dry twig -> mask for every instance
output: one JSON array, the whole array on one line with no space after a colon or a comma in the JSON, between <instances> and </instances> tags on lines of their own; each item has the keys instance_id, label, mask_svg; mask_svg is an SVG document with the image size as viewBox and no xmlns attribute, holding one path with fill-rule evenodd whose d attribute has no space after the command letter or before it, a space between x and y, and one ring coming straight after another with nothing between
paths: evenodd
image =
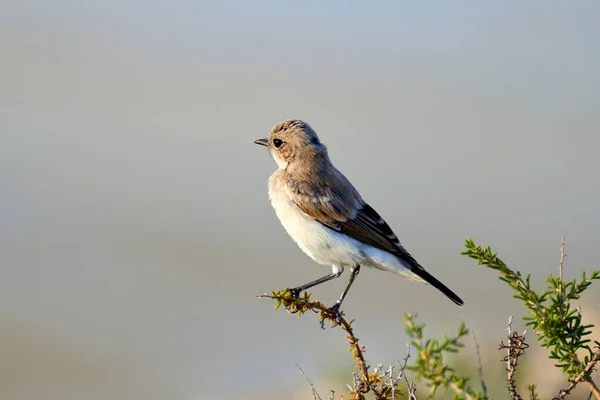
<instances>
[{"instance_id":1,"label":"dry twig","mask_svg":"<svg viewBox=\"0 0 600 400\"><path fill-rule=\"evenodd\" d=\"M507 349L507 355L503 360L507 365L507 379L508 391L513 400L524 400L519 394L516 387L516 383L514 377L519 358L524 355L525 351L529 346L525 341L526 330L521 334L512 330L512 315L509 319L507 328L508 334L508 341L505 345L502 341L498 350Z\"/></svg>"},{"instance_id":2,"label":"dry twig","mask_svg":"<svg viewBox=\"0 0 600 400\"><path fill-rule=\"evenodd\" d=\"M315 388L313 383L304 372L300 366L296 361L295 364L297 368L298 368L300 372L307 381L309 384L311 388L313 397L313 400L322 400Z\"/></svg>"},{"instance_id":3,"label":"dry twig","mask_svg":"<svg viewBox=\"0 0 600 400\"><path fill-rule=\"evenodd\" d=\"M472 330L472 333L474 341L476 347L476 351L478 362L478 370L480 378L482 389L483 394L487 397L487 388L484 377L483 368L480 351L480 347L475 334L474 330Z\"/></svg>"},{"instance_id":4,"label":"dry twig","mask_svg":"<svg viewBox=\"0 0 600 400\"><path fill-rule=\"evenodd\" d=\"M408 360L411 356L411 349L410 344L407 344L407 352L401 363L399 360L400 372L397 379L404 377L408 394L408 400L417 400L416 393L416 385L408 381L408 377L407 376L406 371Z\"/></svg>"}]
</instances>

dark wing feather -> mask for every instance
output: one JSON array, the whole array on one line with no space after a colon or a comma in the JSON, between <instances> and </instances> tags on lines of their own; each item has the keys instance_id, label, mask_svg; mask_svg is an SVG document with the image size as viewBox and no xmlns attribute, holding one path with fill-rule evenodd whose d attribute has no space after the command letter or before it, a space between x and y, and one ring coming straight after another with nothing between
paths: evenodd
<instances>
[{"instance_id":1,"label":"dark wing feather","mask_svg":"<svg viewBox=\"0 0 600 400\"><path fill-rule=\"evenodd\" d=\"M401 244L397 237L382 217L371 207L365 203L362 208L358 211L355 217L339 224L341 232L355 239L372 246L389 252L395 255L410 266L411 271L443 293L457 305L461 306L465 303L457 295L441 282L425 270L406 250Z\"/></svg>"},{"instance_id":2,"label":"dark wing feather","mask_svg":"<svg viewBox=\"0 0 600 400\"><path fill-rule=\"evenodd\" d=\"M382 217L371 207L366 202L353 219L340 223L341 232L362 242L383 250L388 251L411 266L411 271L443 293L457 305L461 306L465 303L459 297L440 281L426 271L406 250L401 244L397 237Z\"/></svg>"}]
</instances>

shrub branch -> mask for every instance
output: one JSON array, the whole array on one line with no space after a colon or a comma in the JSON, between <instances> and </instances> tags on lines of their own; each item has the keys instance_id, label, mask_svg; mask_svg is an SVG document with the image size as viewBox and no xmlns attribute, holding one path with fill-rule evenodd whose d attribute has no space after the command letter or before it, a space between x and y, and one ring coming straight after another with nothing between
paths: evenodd
<instances>
[{"instance_id":1,"label":"shrub branch","mask_svg":"<svg viewBox=\"0 0 600 400\"><path fill-rule=\"evenodd\" d=\"M353 385L348 392L357 400L366 400L365 394L371 392L377 400L395 400L402 389L402 385L397 384L397 380L392 380L393 386L386 382L386 374L380 375L381 368L377 368L373 373L369 373L370 366L367 363L364 356L365 348L359 345L359 340L356 336L352 327L353 320L347 321L342 311L341 318L333 311L317 300L313 301L310 298L312 295L304 291L300 297L294 297L287 289L283 291L274 292L270 295L266 294L257 297L262 298L270 298L277 302L274 308L276 310L282 306L291 314L303 315L308 311L312 311L319 314L321 325L327 320L333 326L337 325L347 333L351 352L356 363L356 371Z\"/></svg>"},{"instance_id":2,"label":"shrub branch","mask_svg":"<svg viewBox=\"0 0 600 400\"><path fill-rule=\"evenodd\" d=\"M512 315L509 319L507 328L508 334L508 340L506 345L502 341L498 350L507 349L507 355L503 360L507 365L507 381L508 391L513 400L523 400L521 395L518 393L514 377L519 358L525 354L525 350L529 347L525 340L526 331L521 334L512 330ZM535 389L530 387L532 395L535 396Z\"/></svg>"},{"instance_id":3,"label":"shrub branch","mask_svg":"<svg viewBox=\"0 0 600 400\"><path fill-rule=\"evenodd\" d=\"M548 287L546 291L540 294L531 289L529 274L524 279L519 271L513 271L493 252L489 246L485 249L478 245L471 239L467 239L465 244L466 250L462 254L477 260L479 264L495 270L500 273L499 279L507 283L516 293L514 297L521 300L530 311L530 316L524 318L537 334L542 346L550 350L550 358L558 361L555 365L563 370L570 382L569 391L573 389L579 382L586 382L596 398L600 400L600 392L596 383L592 380L591 375L599 361L597 353L591 347L589 337L593 325L583 325L581 309L572 307L572 302L579 299L581 294L591 285L594 280L600 279L600 273L596 270L587 277L584 271L580 281L574 280L565 282L563 278L563 271L565 255L564 248L564 238L561 243L561 253L559 265L559 276L550 275L547 279ZM587 352L582 362L576 352L581 350ZM564 398L565 394L554 397L558 399ZM600 342L594 341L595 346L599 348Z\"/></svg>"}]
</instances>

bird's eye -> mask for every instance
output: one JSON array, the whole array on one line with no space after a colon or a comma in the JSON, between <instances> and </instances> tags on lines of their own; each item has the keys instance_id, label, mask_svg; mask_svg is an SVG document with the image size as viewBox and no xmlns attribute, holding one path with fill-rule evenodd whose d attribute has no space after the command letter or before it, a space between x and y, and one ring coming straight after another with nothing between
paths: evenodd
<instances>
[{"instance_id":1,"label":"bird's eye","mask_svg":"<svg viewBox=\"0 0 600 400\"><path fill-rule=\"evenodd\" d=\"M273 144L276 148L280 148L282 146L283 142L283 141L279 139L275 139L273 140Z\"/></svg>"}]
</instances>

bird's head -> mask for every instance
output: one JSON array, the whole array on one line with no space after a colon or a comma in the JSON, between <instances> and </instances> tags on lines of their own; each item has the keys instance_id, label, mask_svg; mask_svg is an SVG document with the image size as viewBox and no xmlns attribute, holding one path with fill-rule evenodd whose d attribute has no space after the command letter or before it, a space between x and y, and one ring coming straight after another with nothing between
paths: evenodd
<instances>
[{"instance_id":1,"label":"bird's head","mask_svg":"<svg viewBox=\"0 0 600 400\"><path fill-rule=\"evenodd\" d=\"M327 149L320 141L316 133L306 122L299 120L285 120L275 125L270 132L268 137L263 139L258 139L254 143L268 147L270 152L280 169L287 169L289 166L301 164L310 165L322 159L327 159Z\"/></svg>"}]
</instances>

